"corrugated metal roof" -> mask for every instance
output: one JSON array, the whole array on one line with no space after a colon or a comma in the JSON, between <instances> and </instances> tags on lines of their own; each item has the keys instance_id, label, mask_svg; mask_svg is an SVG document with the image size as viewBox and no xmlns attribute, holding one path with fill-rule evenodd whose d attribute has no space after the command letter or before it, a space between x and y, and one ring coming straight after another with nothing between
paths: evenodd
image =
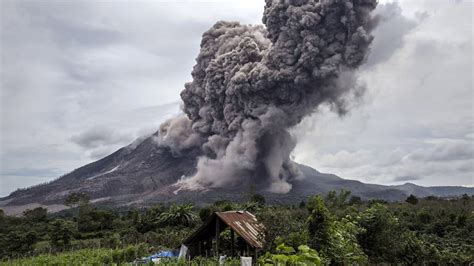
<instances>
[{"instance_id":1,"label":"corrugated metal roof","mask_svg":"<svg viewBox=\"0 0 474 266\"><path fill-rule=\"evenodd\" d=\"M247 241L247 243L257 248L262 248L263 244L262 240L264 232L264 226L258 222L255 216L249 212L245 211L229 211L227 212L216 212L217 216L220 218L239 235Z\"/></svg>"},{"instance_id":2,"label":"corrugated metal roof","mask_svg":"<svg viewBox=\"0 0 474 266\"><path fill-rule=\"evenodd\" d=\"M197 230L182 243L188 244L196 241L205 239L209 236L215 235L215 219L218 219L235 231L235 233L242 237L247 243L255 248L262 248L263 246L264 226L258 222L255 216L249 212L245 211L229 211L225 212L216 212ZM221 231L224 227L221 227Z\"/></svg>"}]
</instances>

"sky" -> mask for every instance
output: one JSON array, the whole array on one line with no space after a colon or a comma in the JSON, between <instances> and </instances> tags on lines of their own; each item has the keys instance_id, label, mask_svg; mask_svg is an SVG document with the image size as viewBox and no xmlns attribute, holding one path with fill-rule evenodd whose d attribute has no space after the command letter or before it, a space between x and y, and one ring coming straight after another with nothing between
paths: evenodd
<instances>
[{"instance_id":1,"label":"sky","mask_svg":"<svg viewBox=\"0 0 474 266\"><path fill-rule=\"evenodd\" d=\"M2 0L0 32L0 196L5 196L16 189L52 180L81 166L101 158L141 137L154 132L164 120L180 114L180 92L191 78L190 74L198 53L202 33L219 20L239 21L244 24L261 24L264 1L249 0L209 1L130 1ZM382 17L374 33L373 47L366 63L357 73L367 88L365 95L343 118L325 108L317 110L291 131L298 143L292 155L294 160L323 172L336 174L344 178L389 185L409 182L425 186L446 185L474 186L474 143L473 32L473 2L468 0L381 0L376 12Z\"/></svg>"}]
</instances>

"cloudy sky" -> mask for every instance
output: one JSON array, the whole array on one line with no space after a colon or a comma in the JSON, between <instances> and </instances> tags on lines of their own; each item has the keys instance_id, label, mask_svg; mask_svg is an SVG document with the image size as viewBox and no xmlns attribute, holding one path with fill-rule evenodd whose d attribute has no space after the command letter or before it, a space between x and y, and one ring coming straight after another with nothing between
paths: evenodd
<instances>
[{"instance_id":1,"label":"cloudy sky","mask_svg":"<svg viewBox=\"0 0 474 266\"><path fill-rule=\"evenodd\" d=\"M0 196L5 196L17 188L45 182L102 157L142 136L153 132L164 119L179 114L179 93L191 78L190 73L198 52L201 34L218 20L233 20L251 24L260 23L264 0L206 1L118 1L1 0L0 135ZM292 130L299 142L292 156L296 161L346 178L381 184L399 184L410 182L422 185L474 185L474 121L473 56L473 2L468 0L405 0L396 2L381 0L377 13L383 17L375 33L374 45L367 63L358 73L368 89L363 100L342 118L323 108Z\"/></svg>"}]
</instances>

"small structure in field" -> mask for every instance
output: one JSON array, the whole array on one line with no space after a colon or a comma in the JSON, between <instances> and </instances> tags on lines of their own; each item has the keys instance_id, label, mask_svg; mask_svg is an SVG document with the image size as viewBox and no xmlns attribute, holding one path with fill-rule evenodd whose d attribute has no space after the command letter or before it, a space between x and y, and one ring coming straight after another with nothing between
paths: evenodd
<instances>
[{"instance_id":1,"label":"small structure in field","mask_svg":"<svg viewBox=\"0 0 474 266\"><path fill-rule=\"evenodd\" d=\"M189 237L183 243L188 249L186 257L191 258L198 256L206 257L224 255L232 257L239 256L256 256L257 252L263 247L264 227L261 223L259 223L254 215L246 211L228 211L226 212L216 212L198 229Z\"/></svg>"}]
</instances>

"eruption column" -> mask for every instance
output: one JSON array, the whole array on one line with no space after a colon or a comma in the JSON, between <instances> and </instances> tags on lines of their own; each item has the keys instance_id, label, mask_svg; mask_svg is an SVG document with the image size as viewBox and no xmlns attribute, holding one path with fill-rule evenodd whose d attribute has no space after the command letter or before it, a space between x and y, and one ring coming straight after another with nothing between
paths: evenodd
<instances>
[{"instance_id":1,"label":"eruption column","mask_svg":"<svg viewBox=\"0 0 474 266\"><path fill-rule=\"evenodd\" d=\"M373 37L369 34L375 24L371 14L377 4L377 0L266 0L263 18L264 25L242 25L236 22L218 22L202 36L201 49L192 72L193 80L186 84L181 94L185 116L173 119L163 124L160 129L159 142L168 147L178 156L187 149L198 148L203 152L198 161L196 174L177 182L183 189L194 189L241 185L248 182L265 185L272 192L287 193L291 188L289 181L299 175L298 168L290 159L290 154L296 144L288 131L324 103L340 114L346 113L352 100L363 93L363 86L358 85L354 71L365 61Z\"/></svg>"}]
</instances>

